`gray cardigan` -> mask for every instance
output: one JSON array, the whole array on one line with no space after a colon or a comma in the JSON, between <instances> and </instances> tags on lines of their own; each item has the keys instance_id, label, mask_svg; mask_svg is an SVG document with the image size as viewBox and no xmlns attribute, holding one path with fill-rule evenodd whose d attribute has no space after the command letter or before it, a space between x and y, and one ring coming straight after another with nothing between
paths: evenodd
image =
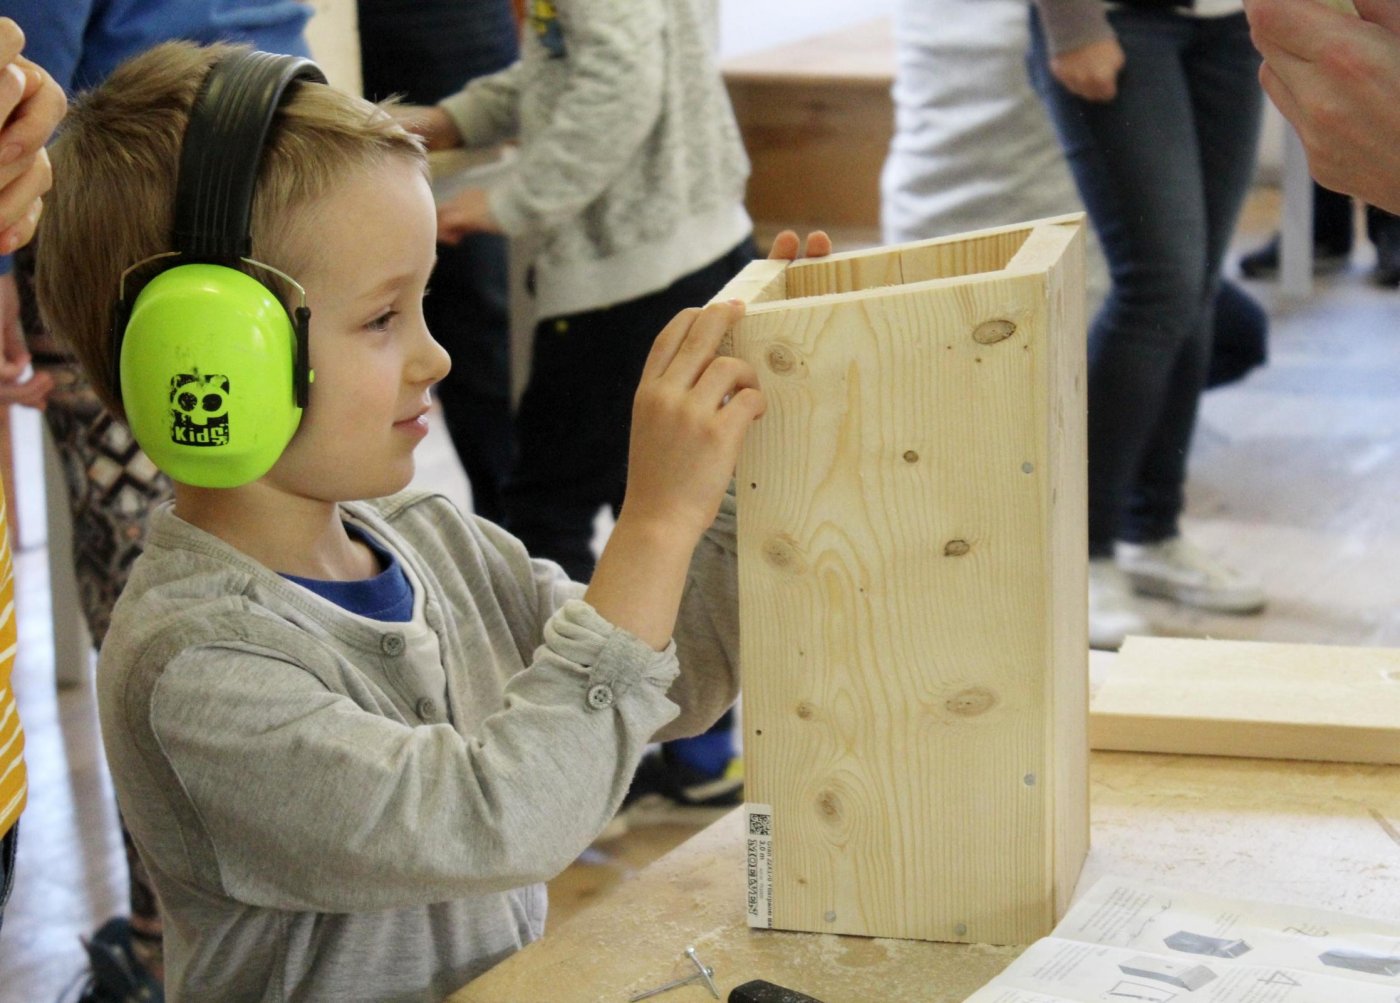
<instances>
[{"instance_id":1,"label":"gray cardigan","mask_svg":"<svg viewBox=\"0 0 1400 1003\"><path fill-rule=\"evenodd\" d=\"M357 617L295 585L177 517L168 505L153 512L146 551L135 566L100 656L98 685L102 730L121 810L160 897L166 924L167 995L172 1000L438 1000L543 933L546 903L543 884L583 850L616 811L643 748L654 735L698 733L721 713L738 691L732 494L696 553L673 645L659 653L600 618L554 564L530 560L517 540L488 522L465 518L441 496L407 494L376 502L344 504L342 513L398 558L415 589L415 621L394 625Z\"/></svg>"},{"instance_id":2,"label":"gray cardigan","mask_svg":"<svg viewBox=\"0 0 1400 1003\"><path fill-rule=\"evenodd\" d=\"M520 61L501 73L475 80L465 90L440 102L470 146L483 146L518 137L522 143L514 175L489 195L492 211L508 235L527 238L533 253L536 318L543 319L605 307L665 289L675 280L713 262L749 236L752 226L742 204L750 166L715 58L715 0L556 0L545 37L555 42L553 49L527 24Z\"/></svg>"}]
</instances>

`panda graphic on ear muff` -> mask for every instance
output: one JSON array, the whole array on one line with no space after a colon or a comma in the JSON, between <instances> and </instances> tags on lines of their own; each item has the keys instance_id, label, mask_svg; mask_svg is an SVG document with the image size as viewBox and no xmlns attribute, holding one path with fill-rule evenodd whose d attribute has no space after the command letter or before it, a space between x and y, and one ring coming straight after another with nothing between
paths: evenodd
<instances>
[{"instance_id":1,"label":"panda graphic on ear muff","mask_svg":"<svg viewBox=\"0 0 1400 1003\"><path fill-rule=\"evenodd\" d=\"M251 258L250 216L258 169L274 117L284 98L300 81L327 82L319 68L307 59L244 50L213 65L196 97L182 145L174 209L172 250L130 265L122 274L113 330L114 363L123 406L134 438L155 465L177 482L202 487L235 487L258 479L272 467L298 428L313 376L309 366L308 313L303 289L292 277ZM270 287L238 268L240 263L264 278L280 278L301 300L290 314ZM128 283L155 270L130 301Z\"/></svg>"}]
</instances>

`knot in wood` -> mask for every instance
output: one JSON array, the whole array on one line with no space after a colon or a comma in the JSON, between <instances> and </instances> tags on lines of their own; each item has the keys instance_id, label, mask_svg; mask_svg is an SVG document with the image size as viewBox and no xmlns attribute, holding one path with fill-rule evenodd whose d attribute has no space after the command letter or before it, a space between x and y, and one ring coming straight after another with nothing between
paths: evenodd
<instances>
[{"instance_id":1,"label":"knot in wood","mask_svg":"<svg viewBox=\"0 0 1400 1003\"><path fill-rule=\"evenodd\" d=\"M805 720L809 720L813 718L815 714L815 710L811 704L805 701L797 703L796 713L799 718Z\"/></svg>"},{"instance_id":2,"label":"knot in wood","mask_svg":"<svg viewBox=\"0 0 1400 1003\"><path fill-rule=\"evenodd\" d=\"M817 803L820 813L828 820L836 820L840 818L842 806L839 797L835 792L828 790L818 794Z\"/></svg>"},{"instance_id":3,"label":"knot in wood","mask_svg":"<svg viewBox=\"0 0 1400 1003\"><path fill-rule=\"evenodd\" d=\"M763 544L763 554L768 563L777 569L796 573L802 570L803 564L800 553L794 542L783 536L773 536Z\"/></svg>"},{"instance_id":4,"label":"knot in wood","mask_svg":"<svg viewBox=\"0 0 1400 1003\"><path fill-rule=\"evenodd\" d=\"M786 373L792 370L797 363L796 353L787 346L780 344L773 344L768 350L766 357L767 364L770 370L776 373Z\"/></svg>"},{"instance_id":5,"label":"knot in wood","mask_svg":"<svg viewBox=\"0 0 1400 1003\"><path fill-rule=\"evenodd\" d=\"M955 694L947 699L945 706L949 712L962 717L974 717L985 713L998 704L996 693L984 687L973 687Z\"/></svg>"},{"instance_id":6,"label":"knot in wood","mask_svg":"<svg viewBox=\"0 0 1400 1003\"><path fill-rule=\"evenodd\" d=\"M959 557L964 556L970 552L971 546L967 541L959 539L947 541L944 550L944 555L950 557Z\"/></svg>"},{"instance_id":7,"label":"knot in wood","mask_svg":"<svg viewBox=\"0 0 1400 1003\"><path fill-rule=\"evenodd\" d=\"M973 332L973 340L980 344L991 345L1005 340L1010 337L1016 332L1017 328L1013 322L1003 319L998 319L982 323Z\"/></svg>"},{"instance_id":8,"label":"knot in wood","mask_svg":"<svg viewBox=\"0 0 1400 1003\"><path fill-rule=\"evenodd\" d=\"M914 450L911 449L904 452L902 458L908 463L912 464L918 462L920 458L918 453Z\"/></svg>"}]
</instances>

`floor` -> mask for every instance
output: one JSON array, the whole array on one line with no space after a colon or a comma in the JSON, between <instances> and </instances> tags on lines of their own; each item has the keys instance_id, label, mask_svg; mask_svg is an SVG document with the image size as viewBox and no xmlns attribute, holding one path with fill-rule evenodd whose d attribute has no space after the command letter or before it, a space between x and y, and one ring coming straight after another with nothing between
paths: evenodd
<instances>
[{"instance_id":1,"label":"floor","mask_svg":"<svg viewBox=\"0 0 1400 1003\"><path fill-rule=\"evenodd\" d=\"M1394 515L1400 480L1400 295L1368 283L1366 250L1360 250L1350 272L1321 282L1305 302L1283 302L1268 283L1250 285L1274 316L1270 365L1238 385L1207 394L1192 460L1188 530L1235 565L1259 573L1267 583L1272 601L1262 616L1232 617L1184 613L1163 602L1151 605L1155 628L1166 634L1355 645L1400 645L1400 520ZM123 908L125 872L109 780L102 764L91 685L60 691L54 689L45 552L35 548L18 554L16 571L21 638L15 681L28 738L31 797L23 826L17 883L0 938L0 1003L47 1003L58 998L84 966L78 938ZM552 883L552 913L555 920L576 911L691 834L694 826L651 827L599 845ZM423 446L420 480L465 501L469 491L439 424ZM1240 244L1251 247L1277 217L1277 197L1266 191L1252 200Z\"/></svg>"}]
</instances>

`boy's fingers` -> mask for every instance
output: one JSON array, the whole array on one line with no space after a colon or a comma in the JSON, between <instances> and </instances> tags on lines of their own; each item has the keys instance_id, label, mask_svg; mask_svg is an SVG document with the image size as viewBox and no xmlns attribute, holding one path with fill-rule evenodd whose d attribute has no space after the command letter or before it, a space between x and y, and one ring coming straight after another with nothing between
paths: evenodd
<instances>
[{"instance_id":1,"label":"boy's fingers","mask_svg":"<svg viewBox=\"0 0 1400 1003\"><path fill-rule=\"evenodd\" d=\"M687 387L694 385L706 367L715 357L723 337L743 315L743 305L734 301L708 304L691 325L679 345L670 363L663 372L662 376L676 379Z\"/></svg>"},{"instance_id":2,"label":"boy's fingers","mask_svg":"<svg viewBox=\"0 0 1400 1003\"><path fill-rule=\"evenodd\" d=\"M743 314L742 304L731 301L708 304L704 309L688 308L676 316L666 327L654 342L644 370L644 379L658 379L669 376L679 379L687 386L693 385L703 368L714 356L725 333Z\"/></svg>"},{"instance_id":3,"label":"boy's fingers","mask_svg":"<svg viewBox=\"0 0 1400 1003\"><path fill-rule=\"evenodd\" d=\"M717 357L708 364L695 382L695 395L698 400L712 410L719 410L728 406L739 393L746 389L757 389L759 385L757 373L749 363L735 357Z\"/></svg>"},{"instance_id":4,"label":"boy's fingers","mask_svg":"<svg viewBox=\"0 0 1400 1003\"><path fill-rule=\"evenodd\" d=\"M686 334L700 313L700 308L685 308L670 320L653 342L643 369L643 382L658 378L669 366Z\"/></svg>"}]
</instances>

